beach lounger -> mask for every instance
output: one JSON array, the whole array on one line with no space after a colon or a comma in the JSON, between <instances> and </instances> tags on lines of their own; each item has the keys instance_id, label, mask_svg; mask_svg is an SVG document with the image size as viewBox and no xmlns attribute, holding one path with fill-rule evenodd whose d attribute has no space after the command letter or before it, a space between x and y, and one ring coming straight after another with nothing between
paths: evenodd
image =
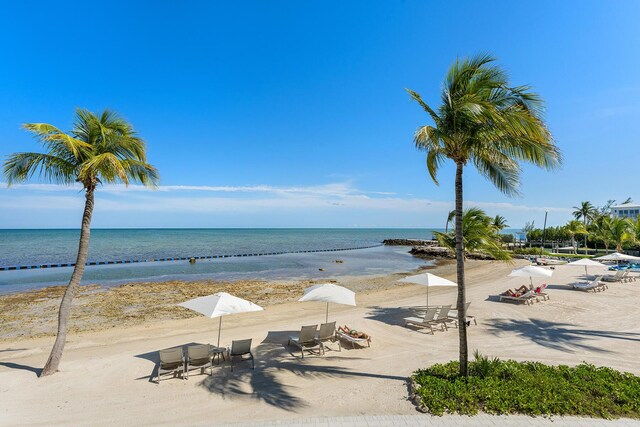
<instances>
[{"instance_id":1,"label":"beach lounger","mask_svg":"<svg viewBox=\"0 0 640 427\"><path fill-rule=\"evenodd\" d=\"M603 282L599 280L603 279L601 275L591 282L580 282L571 284L572 289L584 291L591 291L596 292L603 291L609 287Z\"/></svg>"},{"instance_id":2,"label":"beach lounger","mask_svg":"<svg viewBox=\"0 0 640 427\"><path fill-rule=\"evenodd\" d=\"M354 348L355 350L355 344L362 345L362 346L366 343L369 348L371 339L369 338L360 338L354 337L339 330L336 331L336 335L339 339L343 339L346 341L351 342L353 350Z\"/></svg>"},{"instance_id":3,"label":"beach lounger","mask_svg":"<svg viewBox=\"0 0 640 427\"><path fill-rule=\"evenodd\" d=\"M410 325L419 328L427 328L434 334L433 326L435 325L434 318L437 312L438 308L428 308L426 312L424 317L412 317L404 318L404 326L407 327ZM442 330L444 331L444 325Z\"/></svg>"},{"instance_id":4,"label":"beach lounger","mask_svg":"<svg viewBox=\"0 0 640 427\"><path fill-rule=\"evenodd\" d=\"M534 295L538 296L543 298L543 302L544 300L548 300L551 298L550 297L545 291L546 287L547 289L547 284L542 284L542 285L534 290Z\"/></svg>"},{"instance_id":5,"label":"beach lounger","mask_svg":"<svg viewBox=\"0 0 640 427\"><path fill-rule=\"evenodd\" d=\"M626 275L627 276L628 275L628 271L624 270L617 270L615 274L602 276L602 280L608 282L623 282Z\"/></svg>"},{"instance_id":6,"label":"beach lounger","mask_svg":"<svg viewBox=\"0 0 640 427\"><path fill-rule=\"evenodd\" d=\"M210 352L210 346L207 344L200 344L196 345L191 345L187 346L186 357L185 379L188 379L189 371L199 368L204 375L206 367L210 369L210 376L213 370L212 360Z\"/></svg>"},{"instance_id":7,"label":"beach lounger","mask_svg":"<svg viewBox=\"0 0 640 427\"><path fill-rule=\"evenodd\" d=\"M500 301L503 302L503 301L519 303L525 303L525 305L531 305L535 302L538 302L539 300L534 291L529 291L520 296L500 295Z\"/></svg>"},{"instance_id":8,"label":"beach lounger","mask_svg":"<svg viewBox=\"0 0 640 427\"><path fill-rule=\"evenodd\" d=\"M467 302L465 305L465 320L470 326L470 322L473 321L476 326L477 322L475 316L469 315L468 312L469 307L471 303ZM454 320L456 327L458 326L458 310L456 309L451 309L449 312L449 317L453 320Z\"/></svg>"},{"instance_id":9,"label":"beach lounger","mask_svg":"<svg viewBox=\"0 0 640 427\"><path fill-rule=\"evenodd\" d=\"M340 342L336 337L336 321L328 323L322 324L321 323L319 331L316 336L316 338L319 342L324 343L328 341L334 342L338 341L339 351L341 351L341 346Z\"/></svg>"},{"instance_id":10,"label":"beach lounger","mask_svg":"<svg viewBox=\"0 0 640 427\"><path fill-rule=\"evenodd\" d=\"M444 326L445 330L449 330L448 329L447 323L456 323L456 320L450 316L451 309L451 305L446 305L441 307L435 319L433 321L435 325L440 324Z\"/></svg>"},{"instance_id":11,"label":"beach lounger","mask_svg":"<svg viewBox=\"0 0 640 427\"><path fill-rule=\"evenodd\" d=\"M302 360L304 357L304 350L310 351L315 348L319 348L322 354L324 354L324 348L323 343L316 339L317 325L310 325L308 326L302 326L300 333L296 335L289 336L288 345L294 345L301 349L301 354Z\"/></svg>"},{"instance_id":12,"label":"beach lounger","mask_svg":"<svg viewBox=\"0 0 640 427\"><path fill-rule=\"evenodd\" d=\"M172 372L175 378L178 373L183 374L185 369L185 360L181 346L173 348L165 349L159 351L159 360L157 374L157 382L160 383L160 375Z\"/></svg>"},{"instance_id":13,"label":"beach lounger","mask_svg":"<svg viewBox=\"0 0 640 427\"><path fill-rule=\"evenodd\" d=\"M251 361L252 365L252 369L255 369L254 357L251 351L251 347L252 339L245 339L243 340L234 340L229 351L229 356L231 367L231 371L233 371L234 359L240 358L240 362L245 361ZM245 356L249 356L246 359Z\"/></svg>"}]
</instances>

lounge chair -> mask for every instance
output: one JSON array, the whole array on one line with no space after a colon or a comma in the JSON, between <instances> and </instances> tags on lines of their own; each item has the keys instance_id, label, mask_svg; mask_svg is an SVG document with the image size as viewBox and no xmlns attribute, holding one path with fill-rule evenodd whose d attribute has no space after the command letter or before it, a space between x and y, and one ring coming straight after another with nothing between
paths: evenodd
<instances>
[{"instance_id":1,"label":"lounge chair","mask_svg":"<svg viewBox=\"0 0 640 427\"><path fill-rule=\"evenodd\" d=\"M324 348L323 343L316 339L317 325L311 325L309 326L302 326L300 333L296 335L289 336L288 345L292 344L301 349L301 354L302 360L304 357L304 349L310 351L315 348L319 348L322 354L324 354Z\"/></svg>"},{"instance_id":2,"label":"lounge chair","mask_svg":"<svg viewBox=\"0 0 640 427\"><path fill-rule=\"evenodd\" d=\"M200 368L202 374L204 374L206 368L210 368L210 376L213 370L212 359L210 351L210 346L207 344L200 344L194 345L187 346L186 357L185 379L188 379L188 371Z\"/></svg>"},{"instance_id":3,"label":"lounge chair","mask_svg":"<svg viewBox=\"0 0 640 427\"><path fill-rule=\"evenodd\" d=\"M434 334L433 326L435 325L434 318L437 312L438 308L428 308L423 318L419 317L412 317L404 318L404 326L406 327L410 325L419 328L427 328ZM444 326L442 326L442 330L444 331Z\"/></svg>"},{"instance_id":4,"label":"lounge chair","mask_svg":"<svg viewBox=\"0 0 640 427\"><path fill-rule=\"evenodd\" d=\"M336 337L336 322L334 322L322 324L321 323L319 331L317 334L316 339L320 342L324 343L328 341L332 341L333 342L338 341L339 351L341 351L341 346L340 342Z\"/></svg>"},{"instance_id":5,"label":"lounge chair","mask_svg":"<svg viewBox=\"0 0 640 427\"><path fill-rule=\"evenodd\" d=\"M615 274L602 276L602 281L611 282L623 282L625 277L629 274L627 270L617 270Z\"/></svg>"},{"instance_id":6,"label":"lounge chair","mask_svg":"<svg viewBox=\"0 0 640 427\"><path fill-rule=\"evenodd\" d=\"M572 289L584 291L591 291L596 292L603 291L609 287L605 283L601 281L602 277L603 276L599 276L591 282L580 282L571 284Z\"/></svg>"},{"instance_id":7,"label":"lounge chair","mask_svg":"<svg viewBox=\"0 0 640 427\"><path fill-rule=\"evenodd\" d=\"M339 329L336 331L336 335L339 339L343 339L346 341L351 342L353 350L354 348L355 350L355 344L363 345L366 343L369 348L370 346L371 337L363 338L355 337L344 332Z\"/></svg>"},{"instance_id":8,"label":"lounge chair","mask_svg":"<svg viewBox=\"0 0 640 427\"><path fill-rule=\"evenodd\" d=\"M446 305L441 307L435 319L433 321L435 325L440 324L444 326L445 330L449 330L448 329L447 323L456 323L456 320L450 316L451 309L451 305Z\"/></svg>"},{"instance_id":9,"label":"lounge chair","mask_svg":"<svg viewBox=\"0 0 640 427\"><path fill-rule=\"evenodd\" d=\"M476 326L477 322L475 316L469 315L468 312L469 307L471 303L472 302L467 302L465 305L465 320L469 325L472 320ZM458 325L458 310L456 309L451 309L449 312L449 317L455 322L456 328Z\"/></svg>"},{"instance_id":10,"label":"lounge chair","mask_svg":"<svg viewBox=\"0 0 640 427\"><path fill-rule=\"evenodd\" d=\"M538 302L539 300L534 291L531 290L519 296L505 295L500 295L500 301L503 301L519 303L523 302L526 305L531 305L535 302Z\"/></svg>"},{"instance_id":11,"label":"lounge chair","mask_svg":"<svg viewBox=\"0 0 640 427\"><path fill-rule=\"evenodd\" d=\"M181 346L173 348L165 349L159 351L159 361L157 375L157 382L160 383L160 375L168 373L173 373L174 379L178 373L184 374L185 370L185 360Z\"/></svg>"},{"instance_id":12,"label":"lounge chair","mask_svg":"<svg viewBox=\"0 0 640 427\"><path fill-rule=\"evenodd\" d=\"M240 358L240 361L251 361L252 365L252 369L255 369L254 357L251 351L251 347L252 339L246 339L242 340L234 340L229 351L229 357L231 366L231 370L233 372L234 358ZM243 357L248 355L248 358Z\"/></svg>"},{"instance_id":13,"label":"lounge chair","mask_svg":"<svg viewBox=\"0 0 640 427\"><path fill-rule=\"evenodd\" d=\"M542 284L542 285L534 289L534 295L539 296L543 298L543 301L551 299L550 298L550 297L545 291L547 287L547 284Z\"/></svg>"}]
</instances>

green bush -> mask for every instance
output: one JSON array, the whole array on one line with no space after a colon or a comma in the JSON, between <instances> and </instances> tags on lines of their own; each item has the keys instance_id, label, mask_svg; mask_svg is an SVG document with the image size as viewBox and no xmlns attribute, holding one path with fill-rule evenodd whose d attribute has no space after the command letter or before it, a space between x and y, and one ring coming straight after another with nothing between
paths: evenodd
<instances>
[{"instance_id":1,"label":"green bush","mask_svg":"<svg viewBox=\"0 0 640 427\"><path fill-rule=\"evenodd\" d=\"M605 367L583 364L573 367L563 366L551 366L536 362L517 362L512 360L502 361L496 358L492 359L476 354L476 359L469 364L469 377L465 378L458 375L459 365L457 361L434 365L426 369L415 371L412 377L419 386L418 392L423 403L431 414L459 413L472 416L480 411L492 414L526 414L534 416L553 415L567 415L607 418L621 417L640 418L640 377Z\"/></svg>"}]
</instances>

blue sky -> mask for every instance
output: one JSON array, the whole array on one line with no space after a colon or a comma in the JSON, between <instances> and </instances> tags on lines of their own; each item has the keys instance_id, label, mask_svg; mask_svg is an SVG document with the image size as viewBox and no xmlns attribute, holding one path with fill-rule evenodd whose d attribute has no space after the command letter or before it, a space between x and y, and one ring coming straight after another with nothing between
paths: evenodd
<instances>
[{"instance_id":1,"label":"blue sky","mask_svg":"<svg viewBox=\"0 0 640 427\"><path fill-rule=\"evenodd\" d=\"M48 122L68 131L76 106L92 110L115 109L131 122L147 142L149 161L159 169L162 179L159 191L107 187L97 197L94 227L442 227L447 211L453 207L453 168L449 164L440 171L440 186L433 185L425 171L424 154L413 148L412 135L417 126L429 123L427 117L409 98L403 88L417 90L429 103L437 104L443 76L455 57L490 51L508 71L514 84L532 84L547 102L547 121L565 157L564 168L554 174L526 167L520 198L506 198L470 168L465 172L465 199L492 214L503 214L514 228L534 219L540 225L547 209L551 225L567 221L572 207L585 199L601 205L608 199L640 198L637 192L638 138L634 123L640 111L640 3L633 1L444 2L407 0L403 1L305 2L124 2L4 3L0 8L0 159L13 152L39 150L39 146L19 125L26 122ZM0 228L79 227L83 198L77 188L63 189L36 182L8 189L0 184Z\"/></svg>"}]
</instances>

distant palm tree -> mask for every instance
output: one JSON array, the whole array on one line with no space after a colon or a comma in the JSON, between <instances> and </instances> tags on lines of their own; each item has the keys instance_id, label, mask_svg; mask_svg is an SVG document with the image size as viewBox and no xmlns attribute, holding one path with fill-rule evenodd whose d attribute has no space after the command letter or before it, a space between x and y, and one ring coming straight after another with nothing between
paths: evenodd
<instances>
[{"instance_id":1,"label":"distant palm tree","mask_svg":"<svg viewBox=\"0 0 640 427\"><path fill-rule=\"evenodd\" d=\"M611 234L611 217L608 215L601 215L596 218L593 222L591 226L591 232L595 239L602 241L605 247L606 255L609 251L609 246L613 244L613 238Z\"/></svg>"},{"instance_id":2,"label":"distant palm tree","mask_svg":"<svg viewBox=\"0 0 640 427\"><path fill-rule=\"evenodd\" d=\"M90 235L90 224L94 207L94 193L99 184L136 181L146 185L155 185L159 178L156 169L146 162L145 144L136 134L130 124L113 112L106 110L98 116L86 110L77 109L73 129L68 134L49 124L39 123L24 124L24 128L33 133L46 149L46 153L21 152L10 155L4 163L4 172L9 185L27 180L37 172L48 182L70 185L76 182L82 184L86 199L82 222L78 252L73 272L59 308L57 336L49 358L42 371L41 376L49 375L57 371L65 344L67 331L67 324L71 310L71 303L82 278L87 260Z\"/></svg>"},{"instance_id":3,"label":"distant palm tree","mask_svg":"<svg viewBox=\"0 0 640 427\"><path fill-rule=\"evenodd\" d=\"M499 215L496 215L493 220L493 226L499 231L501 231L506 228L509 227L506 220L503 216Z\"/></svg>"},{"instance_id":4,"label":"distant palm tree","mask_svg":"<svg viewBox=\"0 0 640 427\"><path fill-rule=\"evenodd\" d=\"M573 213L574 217L578 220L582 219L585 230L589 222L590 224L597 214L597 209L588 201L583 201L579 207L573 207L574 211ZM587 232L584 235L584 243L585 255L588 251L587 242Z\"/></svg>"},{"instance_id":5,"label":"distant palm tree","mask_svg":"<svg viewBox=\"0 0 640 427\"><path fill-rule=\"evenodd\" d=\"M503 249L501 240L497 229L494 224L494 219L486 215L485 212L478 208L469 208L463 212L463 217L462 221L463 229L464 253L465 259L468 253L479 252L488 254L492 256L496 259L506 261L511 260L511 256L509 251ZM445 233L435 232L436 237L441 245L455 251L456 243L456 233L454 229L452 232Z\"/></svg>"},{"instance_id":6,"label":"distant palm tree","mask_svg":"<svg viewBox=\"0 0 640 427\"><path fill-rule=\"evenodd\" d=\"M485 54L462 60L457 60L450 68L445 79L441 96L441 105L434 109L425 103L418 93L408 89L409 94L422 107L434 124L419 127L414 136L415 145L426 152L426 163L431 178L437 183L437 172L446 159L453 160L456 167L455 180L455 222L458 295L457 302L459 326L459 347L460 375L468 376L468 350L464 308L466 296L464 272L463 211L463 169L470 163L501 191L509 195L516 195L521 169L518 161L529 162L548 169L554 169L561 164L561 155L542 119L542 100L526 86L511 87L504 69L492 64L495 59Z\"/></svg>"},{"instance_id":7,"label":"distant palm tree","mask_svg":"<svg viewBox=\"0 0 640 427\"><path fill-rule=\"evenodd\" d=\"M575 240L575 235L585 234L587 233L586 229L580 221L576 220L571 220L566 224L564 228L567 233L571 238L574 253L578 254L577 253L577 243Z\"/></svg>"},{"instance_id":8,"label":"distant palm tree","mask_svg":"<svg viewBox=\"0 0 640 427\"><path fill-rule=\"evenodd\" d=\"M623 244L629 242L633 240L633 225L631 221L627 218L621 218L617 217L611 219L609 227L610 231L610 235L613 242L616 246L616 251L619 252L623 250Z\"/></svg>"}]
</instances>

